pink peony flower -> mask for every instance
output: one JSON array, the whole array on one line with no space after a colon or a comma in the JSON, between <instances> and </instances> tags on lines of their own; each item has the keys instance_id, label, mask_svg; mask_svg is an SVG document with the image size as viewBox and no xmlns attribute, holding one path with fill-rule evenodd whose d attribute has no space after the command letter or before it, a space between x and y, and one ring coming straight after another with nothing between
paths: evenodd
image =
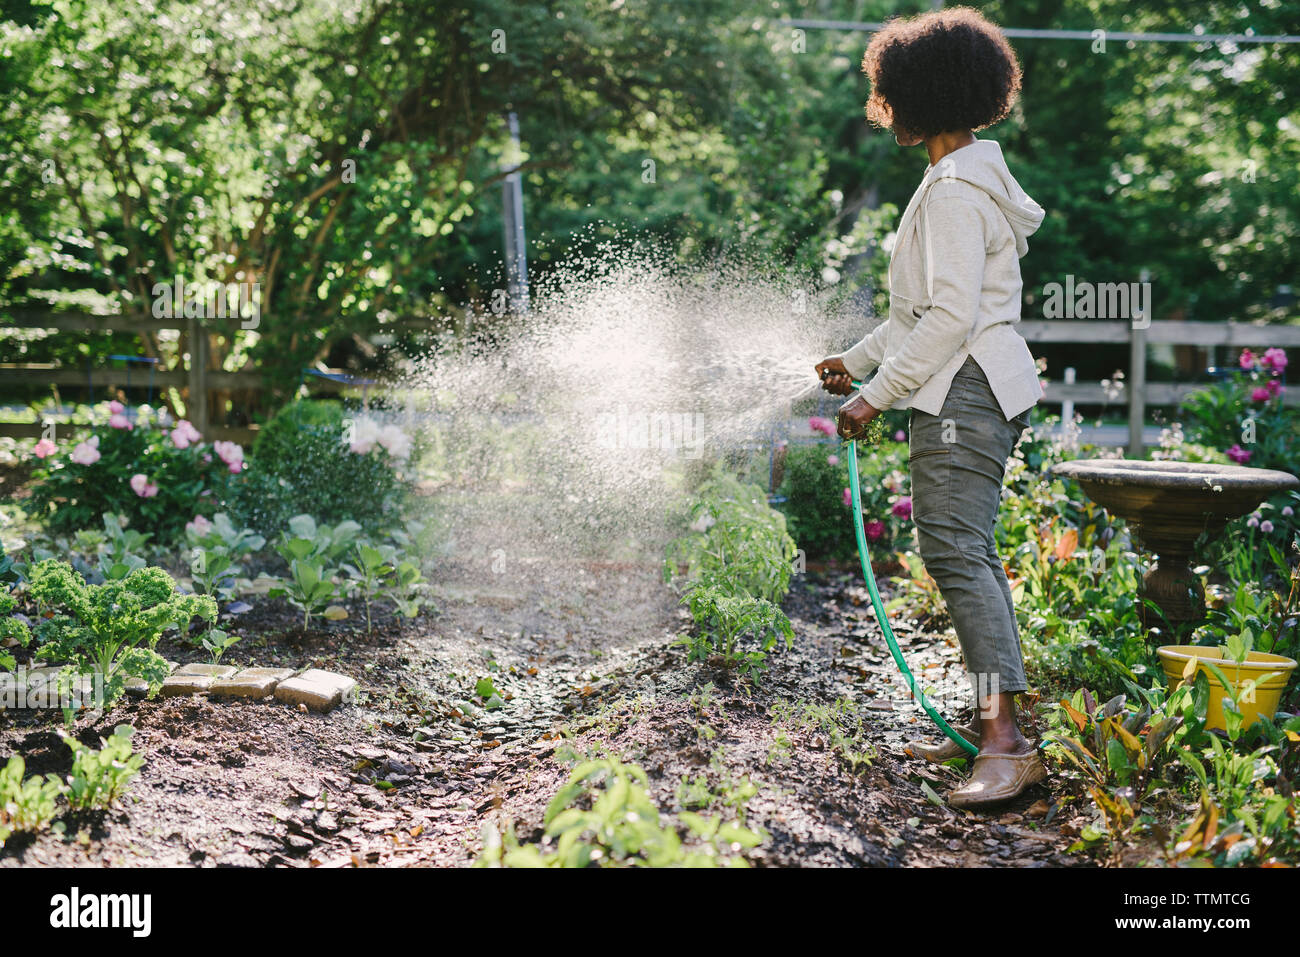
<instances>
[{"instance_id":1,"label":"pink peony flower","mask_svg":"<svg viewBox=\"0 0 1300 957\"><path fill-rule=\"evenodd\" d=\"M71 463L88 466L100 460L101 454L98 450L99 436L92 436L91 438L75 446L69 457Z\"/></svg>"},{"instance_id":2,"label":"pink peony flower","mask_svg":"<svg viewBox=\"0 0 1300 957\"><path fill-rule=\"evenodd\" d=\"M1270 378L1266 383L1265 387L1268 393L1272 397L1276 397L1285 389L1278 380L1274 378Z\"/></svg>"},{"instance_id":3,"label":"pink peony flower","mask_svg":"<svg viewBox=\"0 0 1300 957\"><path fill-rule=\"evenodd\" d=\"M108 407L111 414L122 414L125 410L124 404L118 401L114 400L109 402Z\"/></svg>"},{"instance_id":4,"label":"pink peony flower","mask_svg":"<svg viewBox=\"0 0 1300 957\"><path fill-rule=\"evenodd\" d=\"M1254 354L1248 349L1243 349L1239 357L1239 367L1244 370L1249 370L1254 367L1255 359Z\"/></svg>"},{"instance_id":5,"label":"pink peony flower","mask_svg":"<svg viewBox=\"0 0 1300 957\"><path fill-rule=\"evenodd\" d=\"M195 427L187 420L180 420L170 434L170 438L174 446L178 449L184 449L201 440L201 435Z\"/></svg>"},{"instance_id":6,"label":"pink peony flower","mask_svg":"<svg viewBox=\"0 0 1300 957\"><path fill-rule=\"evenodd\" d=\"M813 416L808 419L810 428L814 431L823 433L829 436L835 436L837 433L835 423L829 419L822 417Z\"/></svg>"},{"instance_id":7,"label":"pink peony flower","mask_svg":"<svg viewBox=\"0 0 1300 957\"><path fill-rule=\"evenodd\" d=\"M878 520L872 520L865 523L864 528L865 534L868 540L873 541L879 540L883 535L885 531L885 526L883 522Z\"/></svg>"},{"instance_id":8,"label":"pink peony flower","mask_svg":"<svg viewBox=\"0 0 1300 957\"><path fill-rule=\"evenodd\" d=\"M125 415L121 413L115 413L110 418L108 423L110 427L117 429L133 430L133 425Z\"/></svg>"},{"instance_id":9,"label":"pink peony flower","mask_svg":"<svg viewBox=\"0 0 1300 957\"><path fill-rule=\"evenodd\" d=\"M42 438L36 445L33 450L33 454L39 459L43 459L57 451L57 447L55 443L48 439Z\"/></svg>"},{"instance_id":10,"label":"pink peony flower","mask_svg":"<svg viewBox=\"0 0 1300 957\"><path fill-rule=\"evenodd\" d=\"M213 527L211 522L202 515L196 515L192 520L185 525L186 532L198 537L201 537L209 533Z\"/></svg>"},{"instance_id":11,"label":"pink peony flower","mask_svg":"<svg viewBox=\"0 0 1300 957\"><path fill-rule=\"evenodd\" d=\"M1271 398L1271 394L1267 388L1261 387L1257 387L1251 391L1251 400L1257 402L1266 402Z\"/></svg>"},{"instance_id":12,"label":"pink peony flower","mask_svg":"<svg viewBox=\"0 0 1300 957\"><path fill-rule=\"evenodd\" d=\"M827 457L827 461L828 465L834 467L839 465L840 461L839 456L832 454Z\"/></svg>"},{"instance_id":13,"label":"pink peony flower","mask_svg":"<svg viewBox=\"0 0 1300 957\"><path fill-rule=\"evenodd\" d=\"M893 439L897 442L907 442L907 433L903 430L899 429L895 434Z\"/></svg>"},{"instance_id":14,"label":"pink peony flower","mask_svg":"<svg viewBox=\"0 0 1300 957\"><path fill-rule=\"evenodd\" d=\"M1275 373L1280 374L1286 370L1288 363L1288 359L1284 350L1280 348L1270 348L1265 351L1261 361L1264 367L1270 369Z\"/></svg>"},{"instance_id":15,"label":"pink peony flower","mask_svg":"<svg viewBox=\"0 0 1300 957\"><path fill-rule=\"evenodd\" d=\"M906 496L897 500L892 507L892 513L896 516L903 519L910 519L912 514L912 501L910 496Z\"/></svg>"},{"instance_id":16,"label":"pink peony flower","mask_svg":"<svg viewBox=\"0 0 1300 957\"><path fill-rule=\"evenodd\" d=\"M144 498L148 498L156 496L159 490L157 486L149 482L147 477L143 474L137 473L130 478L129 482L130 486L137 496Z\"/></svg>"},{"instance_id":17,"label":"pink peony flower","mask_svg":"<svg viewBox=\"0 0 1300 957\"><path fill-rule=\"evenodd\" d=\"M1235 462L1239 464L1246 464L1251 457L1252 453L1241 448L1238 444L1235 444L1226 450L1226 455Z\"/></svg>"},{"instance_id":18,"label":"pink peony flower","mask_svg":"<svg viewBox=\"0 0 1300 957\"><path fill-rule=\"evenodd\" d=\"M845 507L851 507L852 503L852 496L851 489L847 487L843 489L842 500Z\"/></svg>"},{"instance_id":19,"label":"pink peony flower","mask_svg":"<svg viewBox=\"0 0 1300 957\"><path fill-rule=\"evenodd\" d=\"M234 442L223 441L213 443L213 449L232 474L237 474L245 469L243 448Z\"/></svg>"}]
</instances>

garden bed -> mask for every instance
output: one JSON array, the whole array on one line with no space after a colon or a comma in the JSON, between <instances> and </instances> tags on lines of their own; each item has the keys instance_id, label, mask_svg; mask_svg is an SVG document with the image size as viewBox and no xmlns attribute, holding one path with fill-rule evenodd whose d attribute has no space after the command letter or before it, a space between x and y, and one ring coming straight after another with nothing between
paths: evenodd
<instances>
[{"instance_id":1,"label":"garden bed","mask_svg":"<svg viewBox=\"0 0 1300 957\"><path fill-rule=\"evenodd\" d=\"M894 674L859 587L843 579L797 587L786 603L801 638L792 650L773 655L767 680L749 691L669 644L682 622L668 593L649 571L551 569L532 568L475 596L470 574L462 576L463 598L416 622L385 621L371 637L337 625L302 635L293 610L276 602L259 603L254 637L232 658L265 664L325 667L360 679L360 701L322 716L277 703L238 703L196 697L126 702L101 721L79 720L75 735L88 745L120 723L133 724L144 767L119 809L65 819L66 832L12 838L0 855L4 865L71 864L230 866L465 865L477 856L483 824L518 821L521 836L534 826L573 762L565 756L610 749L648 769L653 797L665 812L681 805L682 779L688 779L688 804L713 790L716 803L748 777L758 790L748 801L747 823L771 834L747 859L758 865L953 864L1066 864L1070 832L1042 823L1054 796L1041 788L994 815L977 816L934 805L921 784L940 792L957 782L956 772L924 764L906 753L906 741L934 732L893 694ZM30 772L67 773L70 758L55 714L0 715L0 750L25 754ZM916 668L930 681L961 668L952 637L913 631L898 624ZM848 733L861 718L860 748L875 755L854 770L834 740L833 725ZM505 699L501 708L465 710L481 677L490 677ZM540 591L564 584L564 604L539 602ZM843 698L855 703L846 716L833 708Z\"/></svg>"}]
</instances>

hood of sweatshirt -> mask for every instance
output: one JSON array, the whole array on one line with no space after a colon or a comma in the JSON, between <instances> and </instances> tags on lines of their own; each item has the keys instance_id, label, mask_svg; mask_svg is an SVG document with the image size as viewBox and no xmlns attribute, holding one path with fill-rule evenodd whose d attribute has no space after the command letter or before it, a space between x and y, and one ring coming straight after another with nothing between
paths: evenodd
<instances>
[{"instance_id":1,"label":"hood of sweatshirt","mask_svg":"<svg viewBox=\"0 0 1300 957\"><path fill-rule=\"evenodd\" d=\"M1044 209L1026 193L1008 169L999 144L995 141L977 139L973 144L956 150L946 156L937 163L927 167L925 179L928 183L950 178L960 179L984 190L1001 208L1013 232L1018 256L1023 257L1028 249L1027 238L1039 229L1045 215Z\"/></svg>"}]
</instances>

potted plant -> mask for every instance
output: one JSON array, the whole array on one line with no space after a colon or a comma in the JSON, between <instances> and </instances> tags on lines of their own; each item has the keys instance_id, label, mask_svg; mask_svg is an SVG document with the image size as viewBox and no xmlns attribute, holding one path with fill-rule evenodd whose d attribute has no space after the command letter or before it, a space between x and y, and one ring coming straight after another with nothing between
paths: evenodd
<instances>
[{"instance_id":1,"label":"potted plant","mask_svg":"<svg viewBox=\"0 0 1300 957\"><path fill-rule=\"evenodd\" d=\"M1185 681L1194 681L1199 670L1207 673L1210 693L1206 718L1206 728L1228 731L1224 705L1225 696L1229 698L1241 716L1241 727L1247 727L1262 719L1271 719L1276 712L1282 695L1297 665L1296 661L1285 656L1252 650L1251 636L1233 635L1222 646L1166 645L1158 648L1157 652L1172 692Z\"/></svg>"}]
</instances>

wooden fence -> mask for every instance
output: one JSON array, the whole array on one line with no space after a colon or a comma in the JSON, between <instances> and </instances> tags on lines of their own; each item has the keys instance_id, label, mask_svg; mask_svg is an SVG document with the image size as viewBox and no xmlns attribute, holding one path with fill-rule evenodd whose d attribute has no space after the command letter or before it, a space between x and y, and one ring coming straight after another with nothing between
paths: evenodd
<instances>
[{"instance_id":1,"label":"wooden fence","mask_svg":"<svg viewBox=\"0 0 1300 957\"><path fill-rule=\"evenodd\" d=\"M1221 346L1235 348L1300 348L1300 326L1260 325L1226 322L1156 321L1145 328L1134 328L1126 321L1069 320L1024 320L1019 329L1030 344L1129 345L1129 360L1124 388L1128 409L1128 454L1141 455L1146 407L1177 406L1186 395L1204 386L1196 383L1149 383L1145 377L1148 345ZM194 320L158 319L150 315L105 317L66 312L20 311L11 314L10 327L53 330L66 334L100 332L184 331L195 354L187 368L154 371L152 381L156 387L184 389L191 422L206 436L248 443L255 429L210 425L207 418L209 403L192 400L216 390L259 389L263 378L254 371L230 372L208 369L207 336L196 335ZM0 389L11 384L110 387L127 385L127 368L77 369L30 365L0 365ZM1049 405L1106 405L1116 401L1102 384L1050 380L1042 403ZM0 424L0 436L33 437L41 433L40 423ZM313 387L337 392L348 385L328 379L312 379ZM1300 404L1300 390L1288 389L1283 398L1288 405ZM142 373L132 372L129 376L134 383Z\"/></svg>"},{"instance_id":2,"label":"wooden fence","mask_svg":"<svg viewBox=\"0 0 1300 957\"><path fill-rule=\"evenodd\" d=\"M94 316L80 313L33 310L15 310L6 323L9 328L43 329L65 334L93 332L115 332L132 333L170 331L185 332L190 348L189 362L181 368L145 370L122 367L81 368L34 364L0 364L0 392L8 385L67 386L109 390L130 384L133 388L150 383L157 390L173 388L183 390L188 420L207 438L249 444L256 435L256 427L213 425L209 420L209 398L214 391L257 390L263 386L263 377L255 371L230 372L210 368L209 336L200 334L196 320L156 318L151 315ZM0 423L0 436L36 437L42 434L43 423ZM312 389L336 393L348 387L347 383L328 378L311 377Z\"/></svg>"}]
</instances>

